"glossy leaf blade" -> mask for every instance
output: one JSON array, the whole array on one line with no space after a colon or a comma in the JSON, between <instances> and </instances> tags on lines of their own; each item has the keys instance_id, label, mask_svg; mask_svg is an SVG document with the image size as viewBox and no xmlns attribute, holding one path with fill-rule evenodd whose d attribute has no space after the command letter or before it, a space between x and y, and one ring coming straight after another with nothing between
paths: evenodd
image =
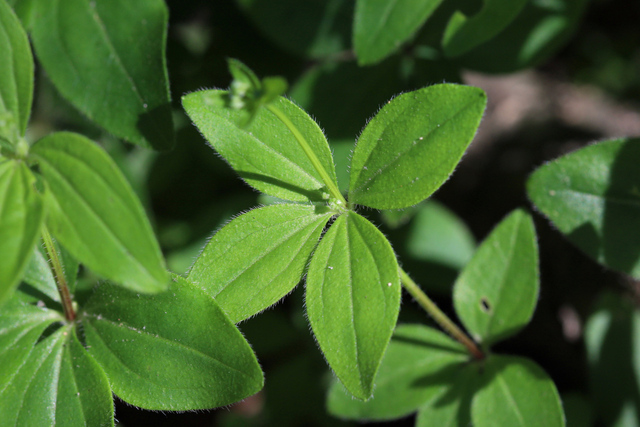
<instances>
[{"instance_id":1,"label":"glossy leaf blade","mask_svg":"<svg viewBox=\"0 0 640 427\"><path fill-rule=\"evenodd\" d=\"M213 297L234 323L238 323L274 304L293 289L302 278L311 254L317 243L324 226L331 216L330 212L316 212L317 207L305 205L279 204L253 210L236 218L214 235L196 261L188 275L188 279Z\"/></svg>"},{"instance_id":2,"label":"glossy leaf blade","mask_svg":"<svg viewBox=\"0 0 640 427\"><path fill-rule=\"evenodd\" d=\"M534 426L547 427L561 427L565 425L564 415L558 392L553 382L540 367L530 360L518 357L492 355L486 361L484 374L487 378L488 383L477 392L473 400L471 409L473 425L479 427L499 426L530 427Z\"/></svg>"},{"instance_id":3,"label":"glossy leaf blade","mask_svg":"<svg viewBox=\"0 0 640 427\"><path fill-rule=\"evenodd\" d=\"M349 197L350 202L380 209L397 209L409 207L427 198L448 179L475 134L486 104L486 95L481 89L461 85L441 84L403 94L389 101L366 126L359 139L352 158Z\"/></svg>"},{"instance_id":4,"label":"glossy leaf blade","mask_svg":"<svg viewBox=\"0 0 640 427\"><path fill-rule=\"evenodd\" d=\"M397 261L389 243L375 226L353 211L339 217L321 240L311 260L307 277L306 298L307 315L317 341L329 364L349 392L359 399L366 400L372 396L374 380L395 325L399 311L400 287Z\"/></svg>"},{"instance_id":5,"label":"glossy leaf blade","mask_svg":"<svg viewBox=\"0 0 640 427\"><path fill-rule=\"evenodd\" d=\"M0 137L11 139L24 134L30 113L33 93L34 65L28 38L19 20L11 7L3 0L0 4L0 49L3 58L0 64Z\"/></svg>"},{"instance_id":6,"label":"glossy leaf blade","mask_svg":"<svg viewBox=\"0 0 640 427\"><path fill-rule=\"evenodd\" d=\"M260 109L251 123L245 127L247 111L229 109L227 91L208 90L193 93L183 97L183 107L205 138L219 154L223 156L240 176L250 185L262 192L283 199L295 201L322 201L326 190L321 176L317 172L292 133L279 118L266 108ZM285 114L304 136L325 170L336 185L335 169L327 141L319 127L305 112L290 101L281 97L271 104Z\"/></svg>"},{"instance_id":7,"label":"glossy leaf blade","mask_svg":"<svg viewBox=\"0 0 640 427\"><path fill-rule=\"evenodd\" d=\"M80 315L90 353L104 369L115 393L126 402L143 408L155 410L185 410L206 409L230 404L253 394L262 389L263 379L258 362L245 339L212 298L184 279L177 277L167 292L153 295L139 295L112 285L104 285L97 289Z\"/></svg>"},{"instance_id":8,"label":"glossy leaf blade","mask_svg":"<svg viewBox=\"0 0 640 427\"><path fill-rule=\"evenodd\" d=\"M0 164L0 303L6 300L18 284L32 255L32 251L39 236L44 214L43 201L34 186L35 178L24 163L19 161L5 161Z\"/></svg>"},{"instance_id":9,"label":"glossy leaf blade","mask_svg":"<svg viewBox=\"0 0 640 427\"><path fill-rule=\"evenodd\" d=\"M640 157L640 139L620 139L607 141L589 146L564 156L539 168L530 178L527 184L528 195L533 202L571 242L597 261L606 266L640 278L640 240L637 235L640 228L640 169L637 161Z\"/></svg>"},{"instance_id":10,"label":"glossy leaf blade","mask_svg":"<svg viewBox=\"0 0 640 427\"><path fill-rule=\"evenodd\" d=\"M69 133L56 133L42 139L32 147L31 154L38 163L42 174L48 185L47 203L49 212L48 223L51 232L72 255L95 272L134 290L145 292L157 292L167 288L168 278L160 250L142 206L128 183L115 164L101 148L91 141L77 134Z\"/></svg>"},{"instance_id":11,"label":"glossy leaf blade","mask_svg":"<svg viewBox=\"0 0 640 427\"><path fill-rule=\"evenodd\" d=\"M365 402L353 399L336 381L329 390L327 408L332 415L342 418L361 420L390 420L406 416L414 412L426 402L439 394L451 375L451 371L461 370L468 357L464 347L437 330L419 325L399 325L396 329L382 362L376 380L373 398Z\"/></svg>"},{"instance_id":12,"label":"glossy leaf blade","mask_svg":"<svg viewBox=\"0 0 640 427\"><path fill-rule=\"evenodd\" d=\"M455 283L453 299L456 312L466 328L476 340L488 346L516 333L529 323L534 311L539 291L538 257L535 231L531 217L523 211L517 210L504 219L491 233L480 246Z\"/></svg>"},{"instance_id":13,"label":"glossy leaf blade","mask_svg":"<svg viewBox=\"0 0 640 427\"><path fill-rule=\"evenodd\" d=\"M357 0L354 19L353 42L355 51L360 65L374 64L394 52L416 32L440 4L443 0L414 0L406 1L370 0Z\"/></svg>"},{"instance_id":14,"label":"glossy leaf blade","mask_svg":"<svg viewBox=\"0 0 640 427\"><path fill-rule=\"evenodd\" d=\"M48 75L62 95L87 116L110 132L133 143L156 149L170 149L173 145L173 129L166 66L164 55L168 17L167 8L162 0L152 0L131 2L123 0L52 0L39 2L34 18L32 36L37 55Z\"/></svg>"}]
</instances>

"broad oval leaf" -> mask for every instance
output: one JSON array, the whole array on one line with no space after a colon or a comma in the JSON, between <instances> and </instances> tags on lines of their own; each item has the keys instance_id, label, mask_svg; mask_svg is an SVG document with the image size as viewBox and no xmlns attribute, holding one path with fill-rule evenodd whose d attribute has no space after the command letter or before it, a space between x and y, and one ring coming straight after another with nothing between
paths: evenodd
<instances>
[{"instance_id":1,"label":"broad oval leaf","mask_svg":"<svg viewBox=\"0 0 640 427\"><path fill-rule=\"evenodd\" d=\"M0 1L0 52L2 52L2 61L0 61L0 139L4 137L15 143L15 138L24 134L30 113L33 93L34 68L31 50L27 36L19 20L11 8L5 1Z\"/></svg>"},{"instance_id":2,"label":"broad oval leaf","mask_svg":"<svg viewBox=\"0 0 640 427\"><path fill-rule=\"evenodd\" d=\"M527 186L529 196L538 209L547 216L560 231L574 244L595 260L606 266L640 278L640 190L640 169L637 164L640 157L640 138L606 141L586 147L564 156L539 168L529 179Z\"/></svg>"},{"instance_id":3,"label":"broad oval leaf","mask_svg":"<svg viewBox=\"0 0 640 427\"><path fill-rule=\"evenodd\" d=\"M63 132L53 134L42 139L33 146L30 153L37 162L48 187L46 200L48 211L47 222L51 232L72 255L95 272L124 286L142 292L157 292L167 288L168 277L160 250L142 206L128 183L111 158L95 143L77 134Z\"/></svg>"},{"instance_id":4,"label":"broad oval leaf","mask_svg":"<svg viewBox=\"0 0 640 427\"><path fill-rule=\"evenodd\" d=\"M351 163L349 201L378 209L397 209L409 207L428 197L448 179L475 134L486 105L486 95L481 89L463 85L440 84L403 94L389 101L366 126L358 140Z\"/></svg>"},{"instance_id":5,"label":"broad oval leaf","mask_svg":"<svg viewBox=\"0 0 640 427\"><path fill-rule=\"evenodd\" d=\"M61 94L83 113L110 132L133 143L156 149L171 149L174 139L165 53L168 12L163 0L128 1L124 0L53 0L39 2L33 18L32 38L37 55L48 75Z\"/></svg>"},{"instance_id":6,"label":"broad oval leaf","mask_svg":"<svg viewBox=\"0 0 640 427\"><path fill-rule=\"evenodd\" d=\"M183 278L174 277L174 281L167 292L153 295L140 295L106 283L98 288L79 315L83 326L89 351L105 370L115 394L128 403L147 409L180 411L212 408L233 403L259 391L263 384L262 372L249 345L238 330L211 297Z\"/></svg>"},{"instance_id":7,"label":"broad oval leaf","mask_svg":"<svg viewBox=\"0 0 640 427\"><path fill-rule=\"evenodd\" d=\"M234 324L244 320L274 304L293 289L302 278L311 254L317 243L324 226L331 216L332 212L317 212L318 208L307 205L278 204L253 210L236 218L214 235L195 262L187 278L214 298Z\"/></svg>"},{"instance_id":8,"label":"broad oval leaf","mask_svg":"<svg viewBox=\"0 0 640 427\"><path fill-rule=\"evenodd\" d=\"M354 19L353 39L354 49L360 65L374 64L394 52L405 42L413 36L440 4L443 0L409 0L399 1L377 0L357 0Z\"/></svg>"},{"instance_id":9,"label":"broad oval leaf","mask_svg":"<svg viewBox=\"0 0 640 427\"><path fill-rule=\"evenodd\" d=\"M0 303L6 300L18 284L32 256L32 252L40 233L40 229L44 218L43 200L34 187L35 177L22 161L6 160L0 164Z\"/></svg>"},{"instance_id":10,"label":"broad oval leaf","mask_svg":"<svg viewBox=\"0 0 640 427\"><path fill-rule=\"evenodd\" d=\"M538 258L535 230L530 215L521 210L517 210L504 219L491 233L480 246L455 283L453 295L455 310L461 320L474 339L488 346L515 334L530 322L538 297L539 287Z\"/></svg>"},{"instance_id":11,"label":"broad oval leaf","mask_svg":"<svg viewBox=\"0 0 640 427\"><path fill-rule=\"evenodd\" d=\"M520 427L563 427L565 423L564 415L559 395L553 382L539 366L528 359L509 356L491 355L486 361L483 374L486 378L487 384L478 390L473 399L471 410L473 425L479 427L507 426Z\"/></svg>"},{"instance_id":12,"label":"broad oval leaf","mask_svg":"<svg viewBox=\"0 0 640 427\"><path fill-rule=\"evenodd\" d=\"M326 199L324 183L321 176L315 169L293 134L277 116L266 108L261 108L248 126L244 126L247 112L228 107L228 96L226 91L216 90L206 90L192 93L183 97L183 107L203 135L218 153L223 156L240 176L250 185L262 192L283 199L295 201L322 201ZM280 97L271 104L282 112L304 136L325 170L336 185L335 169L327 141L318 125L310 118L308 114L287 99Z\"/></svg>"},{"instance_id":13,"label":"broad oval leaf","mask_svg":"<svg viewBox=\"0 0 640 427\"><path fill-rule=\"evenodd\" d=\"M364 420L390 420L406 416L414 412L428 401L437 400L437 396L441 395L454 371L463 369L463 365L469 358L465 348L441 332L423 325L398 325L383 359L376 379L374 394L370 400L364 402L353 399L338 382L334 382L328 394L327 408L330 413L341 418Z\"/></svg>"},{"instance_id":14,"label":"broad oval leaf","mask_svg":"<svg viewBox=\"0 0 640 427\"><path fill-rule=\"evenodd\" d=\"M449 21L444 33L442 43L445 54L452 57L458 56L489 40L498 34L514 20L522 10L528 0L484 0L482 9L470 18L460 11L456 11Z\"/></svg>"},{"instance_id":15,"label":"broad oval leaf","mask_svg":"<svg viewBox=\"0 0 640 427\"><path fill-rule=\"evenodd\" d=\"M323 237L310 262L307 278L306 299L307 315L317 341L329 364L349 392L359 399L366 400L372 396L375 377L396 323L400 301L400 282L397 262L391 246L379 230L367 220L354 212L349 212L339 217Z\"/></svg>"}]
</instances>

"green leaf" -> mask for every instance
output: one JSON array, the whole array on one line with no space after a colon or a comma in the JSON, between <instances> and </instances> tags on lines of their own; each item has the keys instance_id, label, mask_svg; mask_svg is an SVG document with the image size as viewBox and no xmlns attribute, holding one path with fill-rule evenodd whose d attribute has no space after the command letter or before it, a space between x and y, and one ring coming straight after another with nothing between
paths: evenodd
<instances>
[{"instance_id":1,"label":"green leaf","mask_svg":"<svg viewBox=\"0 0 640 427\"><path fill-rule=\"evenodd\" d=\"M370 0L357 0L354 19L353 42L359 65L375 64L395 51L404 43L411 38L440 4L443 0L414 0L406 1Z\"/></svg>"},{"instance_id":2,"label":"green leaf","mask_svg":"<svg viewBox=\"0 0 640 427\"><path fill-rule=\"evenodd\" d=\"M350 202L378 209L400 209L416 204L429 196L443 184L453 171L476 132L486 104L486 94L480 89L463 85L441 84L403 94L389 101L366 126L359 139L352 158L349 197Z\"/></svg>"},{"instance_id":3,"label":"green leaf","mask_svg":"<svg viewBox=\"0 0 640 427\"><path fill-rule=\"evenodd\" d=\"M469 355L462 346L437 330L420 325L398 325L383 359L377 376L373 398L365 402L354 400L338 382L334 382L329 392L327 406L330 413L341 418L364 420L390 420L406 416L414 412L428 401L436 399L450 379L453 371L462 370Z\"/></svg>"},{"instance_id":4,"label":"green leaf","mask_svg":"<svg viewBox=\"0 0 640 427\"><path fill-rule=\"evenodd\" d=\"M162 0L131 1L121 0L41 0L34 15L32 38L37 55L48 75L62 95L88 117L113 134L136 144L157 149L169 149L173 146L174 138L167 73L164 53L165 49L168 17L167 8Z\"/></svg>"},{"instance_id":5,"label":"green leaf","mask_svg":"<svg viewBox=\"0 0 640 427\"><path fill-rule=\"evenodd\" d=\"M515 19L522 10L528 0L484 0L482 8L478 13L470 18L460 11L456 11L450 20L444 33L442 43L445 54L451 57L458 56L489 40L497 35Z\"/></svg>"},{"instance_id":6,"label":"green leaf","mask_svg":"<svg viewBox=\"0 0 640 427\"><path fill-rule=\"evenodd\" d=\"M24 134L30 114L33 91L34 69L33 60L28 38L20 22L10 6L4 1L0 1L0 52L2 52L2 61L0 61L0 139L5 138L12 142L18 142L13 139Z\"/></svg>"},{"instance_id":7,"label":"green leaf","mask_svg":"<svg viewBox=\"0 0 640 427\"><path fill-rule=\"evenodd\" d=\"M640 169L637 164L640 157L640 138L606 141L586 147L564 156L539 168L529 179L527 186L529 196L538 209L547 216L568 239L591 257L606 266L640 278L640 191Z\"/></svg>"},{"instance_id":8,"label":"green leaf","mask_svg":"<svg viewBox=\"0 0 640 427\"><path fill-rule=\"evenodd\" d=\"M184 279L175 276L168 292L152 295L141 295L107 284L100 286L79 315L83 326L89 351L106 372L114 392L126 402L146 409L179 411L211 408L230 404L253 394L262 388L263 376L254 354L242 335L211 297Z\"/></svg>"},{"instance_id":9,"label":"green leaf","mask_svg":"<svg viewBox=\"0 0 640 427\"><path fill-rule=\"evenodd\" d=\"M312 252L317 243L324 226L332 214L312 206L285 204L279 204L253 210L236 218L214 235L196 261L188 275L188 279L214 298L234 323L244 320L274 304L293 289L301 279Z\"/></svg>"},{"instance_id":10,"label":"green leaf","mask_svg":"<svg viewBox=\"0 0 640 427\"><path fill-rule=\"evenodd\" d=\"M528 359L517 357L492 355L486 361L483 374L487 377L487 384L478 390L473 400L471 409L473 425L478 427L509 426L536 427L560 427L565 425L564 415L561 402L554 383L538 365Z\"/></svg>"},{"instance_id":11,"label":"green leaf","mask_svg":"<svg viewBox=\"0 0 640 427\"><path fill-rule=\"evenodd\" d=\"M339 217L323 237L310 262L307 279L306 298L307 315L316 338L329 364L349 392L359 399L366 400L372 396L374 380L397 320L400 300L400 285L397 261L389 243L379 230L367 220L354 212L349 212Z\"/></svg>"},{"instance_id":12,"label":"green leaf","mask_svg":"<svg viewBox=\"0 0 640 427\"><path fill-rule=\"evenodd\" d=\"M54 301L60 302L60 296L50 263L49 263L42 244L36 244L33 250L33 254L24 274L23 281L50 298ZM72 294L75 287L79 264L70 254L54 241L54 245L58 253L67 285Z\"/></svg>"},{"instance_id":13,"label":"green leaf","mask_svg":"<svg viewBox=\"0 0 640 427\"><path fill-rule=\"evenodd\" d=\"M218 153L222 155L247 183L262 192L283 199L295 201L323 201L327 197L324 182L287 126L268 109L260 109L251 123L245 127L248 111L236 110L228 107L228 92L218 90L208 90L193 93L183 97L183 107L203 135ZM304 136L332 180L336 183L335 169L327 141L319 127L305 112L290 101L280 97L273 105L288 117Z\"/></svg>"},{"instance_id":14,"label":"green leaf","mask_svg":"<svg viewBox=\"0 0 640 427\"><path fill-rule=\"evenodd\" d=\"M43 201L34 186L35 178L23 162L19 161L0 161L0 255L0 304L8 298L20 281L32 255L32 251L40 234L40 229L44 216Z\"/></svg>"},{"instance_id":15,"label":"green leaf","mask_svg":"<svg viewBox=\"0 0 640 427\"><path fill-rule=\"evenodd\" d=\"M537 300L539 288L538 259L535 231L530 215L521 210L516 210L502 221L485 240L478 249L455 283L453 296L456 313L475 340L481 342L487 347L516 333L529 323L534 311Z\"/></svg>"},{"instance_id":16,"label":"green leaf","mask_svg":"<svg viewBox=\"0 0 640 427\"><path fill-rule=\"evenodd\" d=\"M41 139L31 148L31 154L36 161L47 184L48 225L51 232L72 255L95 272L134 290L145 292L157 292L167 288L168 279L161 253L148 220L140 203L130 186L115 164L101 148L91 141L77 134L69 133L56 133Z\"/></svg>"}]
</instances>

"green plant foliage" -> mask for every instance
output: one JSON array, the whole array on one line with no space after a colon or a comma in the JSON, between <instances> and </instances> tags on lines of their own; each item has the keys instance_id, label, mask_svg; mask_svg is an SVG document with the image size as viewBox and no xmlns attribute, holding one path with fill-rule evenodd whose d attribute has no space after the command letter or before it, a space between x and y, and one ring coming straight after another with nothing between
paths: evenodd
<instances>
[{"instance_id":1,"label":"green plant foliage","mask_svg":"<svg viewBox=\"0 0 640 427\"><path fill-rule=\"evenodd\" d=\"M196 261L187 278L213 297L235 324L257 313L274 304L291 291L301 279L311 254L317 243L323 228L331 216L331 212L306 205L280 204L252 210L236 218L214 235Z\"/></svg>"},{"instance_id":2,"label":"green plant foliage","mask_svg":"<svg viewBox=\"0 0 640 427\"><path fill-rule=\"evenodd\" d=\"M322 239L310 263L307 281L306 302L308 318L316 338L328 362L346 388L355 396L361 399L368 399L372 394L375 375L396 323L400 300L400 288L397 261L389 243L376 227L354 212L339 217Z\"/></svg>"},{"instance_id":3,"label":"green plant foliage","mask_svg":"<svg viewBox=\"0 0 640 427\"><path fill-rule=\"evenodd\" d=\"M263 385L262 371L249 345L238 330L211 297L185 279L174 277L174 281L167 292L154 295L141 295L110 285L102 285L87 303L80 315L89 351L103 368L116 395L129 403L148 409L163 410L184 410L203 409L230 404L259 391Z\"/></svg>"},{"instance_id":4,"label":"green plant foliage","mask_svg":"<svg viewBox=\"0 0 640 427\"><path fill-rule=\"evenodd\" d=\"M353 44L359 64L363 65L375 63L383 59L414 35L418 29L428 18L440 4L443 0L416 0L397 2L382 0L357 0L355 9L353 35Z\"/></svg>"},{"instance_id":5,"label":"green plant foliage","mask_svg":"<svg viewBox=\"0 0 640 427\"><path fill-rule=\"evenodd\" d=\"M536 305L539 287L537 249L535 231L531 217L523 211L519 210L512 213L499 224L478 249L459 277L454 286L454 298L456 313L474 339L486 345L490 345L516 333L529 323Z\"/></svg>"},{"instance_id":6,"label":"green plant foliage","mask_svg":"<svg viewBox=\"0 0 640 427\"><path fill-rule=\"evenodd\" d=\"M24 273L22 280L43 294L55 301L60 302L60 297L52 270L42 245L36 245L33 250L33 254ZM54 243L62 264L62 268L66 283L71 293L73 293L75 288L79 264L69 253L56 243Z\"/></svg>"},{"instance_id":7,"label":"green plant foliage","mask_svg":"<svg viewBox=\"0 0 640 427\"><path fill-rule=\"evenodd\" d=\"M174 137L164 52L165 48L168 14L167 8L162 0L152 0L131 2L124 0L46 0L38 2L33 21L32 37L37 56L50 78L62 95L83 113L110 132L133 143L162 150L170 149L174 143Z\"/></svg>"},{"instance_id":8,"label":"green plant foliage","mask_svg":"<svg viewBox=\"0 0 640 427\"><path fill-rule=\"evenodd\" d=\"M568 239L591 257L606 266L640 278L640 240L637 232L640 228L640 169L637 165L640 154L640 139L617 139L598 143L573 152L541 167L530 177L527 186L529 196L538 209L543 212Z\"/></svg>"},{"instance_id":9,"label":"green plant foliage","mask_svg":"<svg viewBox=\"0 0 640 427\"><path fill-rule=\"evenodd\" d=\"M349 201L378 209L400 209L416 204L429 196L446 181L474 136L486 104L486 96L481 89L465 86L445 84L429 87L401 95L388 102L367 125L359 138L352 158L349 194Z\"/></svg>"}]
</instances>

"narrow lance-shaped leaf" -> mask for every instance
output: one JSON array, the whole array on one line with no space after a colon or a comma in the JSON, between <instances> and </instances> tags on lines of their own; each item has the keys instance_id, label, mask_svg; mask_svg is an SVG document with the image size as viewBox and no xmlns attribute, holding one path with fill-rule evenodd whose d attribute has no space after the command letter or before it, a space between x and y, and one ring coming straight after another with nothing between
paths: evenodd
<instances>
[{"instance_id":1,"label":"narrow lance-shaped leaf","mask_svg":"<svg viewBox=\"0 0 640 427\"><path fill-rule=\"evenodd\" d=\"M145 292L157 292L167 288L168 278L160 250L142 206L128 183L115 164L101 148L91 141L77 134L69 133L56 133L41 139L31 148L31 154L38 163L41 172L48 186L47 206L49 211L48 224L52 233L73 256L95 272L134 290Z\"/></svg>"},{"instance_id":2,"label":"narrow lance-shaped leaf","mask_svg":"<svg viewBox=\"0 0 640 427\"><path fill-rule=\"evenodd\" d=\"M427 198L448 179L475 134L486 105L486 94L480 89L463 85L441 84L403 94L389 101L366 126L359 139L352 157L349 196L351 202L379 209L399 209L411 206Z\"/></svg>"},{"instance_id":3,"label":"narrow lance-shaped leaf","mask_svg":"<svg viewBox=\"0 0 640 427\"><path fill-rule=\"evenodd\" d=\"M39 236L44 213L42 200L34 186L35 178L23 162L10 160L0 163L0 303L6 300L18 284L32 255L32 251Z\"/></svg>"},{"instance_id":4,"label":"narrow lance-shaped leaf","mask_svg":"<svg viewBox=\"0 0 640 427\"><path fill-rule=\"evenodd\" d=\"M395 325L399 311L400 287L397 261L389 243L379 230L367 220L354 212L350 212L339 217L321 240L312 258L307 276L306 303L308 317L315 336L329 364L349 392L359 399L365 400L371 397L376 374Z\"/></svg>"},{"instance_id":5,"label":"narrow lance-shaped leaf","mask_svg":"<svg viewBox=\"0 0 640 427\"><path fill-rule=\"evenodd\" d=\"M292 290L301 279L324 226L332 214L312 206L285 204L280 204L253 210L236 218L214 235L196 261L187 278L213 297L234 323L241 321L261 311L275 303Z\"/></svg>"},{"instance_id":6,"label":"narrow lance-shaped leaf","mask_svg":"<svg viewBox=\"0 0 640 427\"><path fill-rule=\"evenodd\" d=\"M537 246L534 227L531 217L523 211L517 210L504 219L482 243L455 283L453 296L456 312L467 329L475 339L488 346L516 333L529 323L537 302L539 286Z\"/></svg>"},{"instance_id":7,"label":"narrow lance-shaped leaf","mask_svg":"<svg viewBox=\"0 0 640 427\"><path fill-rule=\"evenodd\" d=\"M62 95L87 116L110 132L133 143L157 149L170 149L173 145L173 130L165 55L165 50L168 15L167 8L162 0L131 1L125 0L53 0L39 2L33 21L32 37L37 55L48 75Z\"/></svg>"}]
</instances>

